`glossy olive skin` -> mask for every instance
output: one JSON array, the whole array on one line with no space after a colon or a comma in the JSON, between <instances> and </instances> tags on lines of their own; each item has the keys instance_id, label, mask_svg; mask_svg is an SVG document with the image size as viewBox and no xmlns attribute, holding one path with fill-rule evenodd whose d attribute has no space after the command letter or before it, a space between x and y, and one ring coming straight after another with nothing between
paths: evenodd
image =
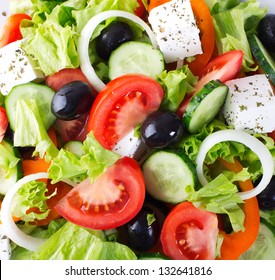
<instances>
[{"instance_id":1,"label":"glossy olive skin","mask_svg":"<svg viewBox=\"0 0 275 280\"><path fill-rule=\"evenodd\" d=\"M51 110L54 115L58 118L62 120L72 120L76 119L90 110L94 100L94 95L91 89L88 84L81 81L76 81L67 84L57 91L53 97L51 104Z\"/></svg>"},{"instance_id":2,"label":"glossy olive skin","mask_svg":"<svg viewBox=\"0 0 275 280\"><path fill-rule=\"evenodd\" d=\"M131 28L125 23L117 21L115 21L102 30L101 34L98 37L96 41L96 49L98 56L105 60L108 60L110 56L111 52L121 45L122 43L133 40L133 34Z\"/></svg>"},{"instance_id":3,"label":"glossy olive skin","mask_svg":"<svg viewBox=\"0 0 275 280\"><path fill-rule=\"evenodd\" d=\"M258 35L260 40L267 49L269 51L274 53L275 51L275 14L268 14L263 18L260 20L258 27Z\"/></svg>"},{"instance_id":4,"label":"glossy olive skin","mask_svg":"<svg viewBox=\"0 0 275 280\"><path fill-rule=\"evenodd\" d=\"M181 120L175 113L168 111L156 111L148 116L146 120L143 123L141 127L141 135L142 139L149 147L162 148L175 143L183 136L184 132L184 127Z\"/></svg>"},{"instance_id":5,"label":"glossy olive skin","mask_svg":"<svg viewBox=\"0 0 275 280\"><path fill-rule=\"evenodd\" d=\"M169 211L168 207L163 203L154 199L150 196L146 194L146 198L142 208L138 214L130 221L121 227L119 229L119 242L125 244L137 253L143 253L156 248L158 251L158 246L160 246L160 232L166 217L168 215ZM152 218L153 216L153 220L151 220L151 224L149 224L147 219L148 215Z\"/></svg>"},{"instance_id":6,"label":"glossy olive skin","mask_svg":"<svg viewBox=\"0 0 275 280\"><path fill-rule=\"evenodd\" d=\"M275 176L273 176L270 182L264 191L263 191L258 195L257 196L259 207L262 210L275 210Z\"/></svg>"}]
</instances>

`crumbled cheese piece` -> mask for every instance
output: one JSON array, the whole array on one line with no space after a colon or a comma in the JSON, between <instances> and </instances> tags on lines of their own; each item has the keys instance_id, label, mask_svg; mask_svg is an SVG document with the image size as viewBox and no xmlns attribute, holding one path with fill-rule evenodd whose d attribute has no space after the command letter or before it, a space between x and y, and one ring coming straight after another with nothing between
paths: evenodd
<instances>
[{"instance_id":1,"label":"crumbled cheese piece","mask_svg":"<svg viewBox=\"0 0 275 280\"><path fill-rule=\"evenodd\" d=\"M36 64L34 60L29 56L25 52L21 47L23 40L18 40L0 49L0 92L4 95L8 95L12 88L17 85L22 84L33 81L40 82L44 79L44 75L40 70L36 69Z\"/></svg>"},{"instance_id":2,"label":"crumbled cheese piece","mask_svg":"<svg viewBox=\"0 0 275 280\"><path fill-rule=\"evenodd\" d=\"M226 121L229 125L233 125L236 130L246 130L261 133L265 133L272 132L275 128L275 98L274 93L267 77L263 74L258 74L260 75L248 76L248 77L231 80L225 83L230 88L223 109L223 114Z\"/></svg>"},{"instance_id":3,"label":"crumbled cheese piece","mask_svg":"<svg viewBox=\"0 0 275 280\"><path fill-rule=\"evenodd\" d=\"M10 241L8 237L6 235L3 227L1 223L0 225L0 260L9 260L11 255L11 250Z\"/></svg>"},{"instance_id":4,"label":"crumbled cheese piece","mask_svg":"<svg viewBox=\"0 0 275 280\"><path fill-rule=\"evenodd\" d=\"M180 60L197 55L202 53L202 49L199 35L200 31L197 26L190 2L190 0L173 0L155 8L150 12L148 20L155 34L160 49L163 53L166 63L168 63Z\"/></svg>"}]
</instances>

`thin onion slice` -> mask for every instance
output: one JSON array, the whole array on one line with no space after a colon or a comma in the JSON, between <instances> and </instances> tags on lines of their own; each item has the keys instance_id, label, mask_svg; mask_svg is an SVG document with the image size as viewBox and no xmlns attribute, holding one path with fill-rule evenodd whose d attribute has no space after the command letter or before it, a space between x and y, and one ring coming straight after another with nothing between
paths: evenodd
<instances>
[{"instance_id":1,"label":"thin onion slice","mask_svg":"<svg viewBox=\"0 0 275 280\"><path fill-rule=\"evenodd\" d=\"M115 10L108 10L110 11L105 11L91 18L82 30L78 44L78 49L80 60L80 67L82 71L86 77L93 86L99 93L105 85L99 78L90 62L89 53L89 43L93 33L95 29L100 23L109 18L116 17L125 18L130 20L141 26L145 30L151 41L152 46L156 49L158 45L155 36L153 32L150 28L142 19L135 15L131 13L125 11Z\"/></svg>"},{"instance_id":2,"label":"thin onion slice","mask_svg":"<svg viewBox=\"0 0 275 280\"><path fill-rule=\"evenodd\" d=\"M251 198L257 195L263 191L269 183L273 175L274 167L274 162L271 154L264 144L256 138L246 132L230 129L215 132L204 139L200 147L196 160L197 168L196 166L199 181L203 185L207 184L208 182L203 172L203 164L208 151L215 145L221 142L226 141L232 141L239 142L245 145L253 151L258 157L262 165L263 173L262 179L256 187L252 190L247 191L243 192L239 192L239 196L244 200Z\"/></svg>"},{"instance_id":3,"label":"thin onion slice","mask_svg":"<svg viewBox=\"0 0 275 280\"><path fill-rule=\"evenodd\" d=\"M12 217L11 203L14 196L19 189L25 184L32 181L40 179L48 179L48 173L41 172L41 173L32 174L24 177L15 183L5 196L2 203L1 210L1 219L4 231L8 238L10 239L18 245L31 251L36 251L39 246L45 241L45 239L33 237L24 233L19 229L13 220ZM71 184L69 185L75 186L75 184L66 179L66 183Z\"/></svg>"}]
</instances>

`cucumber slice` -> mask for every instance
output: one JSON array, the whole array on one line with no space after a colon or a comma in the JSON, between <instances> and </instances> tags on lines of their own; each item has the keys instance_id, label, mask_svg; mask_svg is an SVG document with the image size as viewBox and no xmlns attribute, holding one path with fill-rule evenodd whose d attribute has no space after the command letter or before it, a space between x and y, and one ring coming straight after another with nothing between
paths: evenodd
<instances>
[{"instance_id":1,"label":"cucumber slice","mask_svg":"<svg viewBox=\"0 0 275 280\"><path fill-rule=\"evenodd\" d=\"M78 156L80 156L84 155L83 147L83 143L79 141L70 141L66 143L63 147L65 149L73 153Z\"/></svg>"},{"instance_id":2,"label":"cucumber slice","mask_svg":"<svg viewBox=\"0 0 275 280\"><path fill-rule=\"evenodd\" d=\"M204 85L200 91L192 97L189 103L183 116L183 121L187 128L190 133L196 133L200 131L203 126L211 122L219 112L225 101L228 91L228 87L224 84L217 80L215 81L213 80Z\"/></svg>"},{"instance_id":3,"label":"cucumber slice","mask_svg":"<svg viewBox=\"0 0 275 280\"><path fill-rule=\"evenodd\" d=\"M146 186L146 189L150 195L156 199L166 202L173 203L178 203L183 201L187 199L188 195L186 191L186 186L195 186L196 180L196 173L195 168L193 164L189 159L182 151L166 150L162 150L154 153L146 160L142 167L144 177Z\"/></svg>"},{"instance_id":4,"label":"cucumber slice","mask_svg":"<svg viewBox=\"0 0 275 280\"><path fill-rule=\"evenodd\" d=\"M260 66L264 71L267 75L270 81L275 85L275 61L267 50L261 42L257 36L258 35L253 34L248 38L251 50L254 57L257 61Z\"/></svg>"},{"instance_id":5,"label":"cucumber slice","mask_svg":"<svg viewBox=\"0 0 275 280\"><path fill-rule=\"evenodd\" d=\"M259 231L257 239L253 245L246 252L241 255L240 259L243 260L275 260L275 236L274 234L267 224L261 222Z\"/></svg>"},{"instance_id":6,"label":"cucumber slice","mask_svg":"<svg viewBox=\"0 0 275 280\"><path fill-rule=\"evenodd\" d=\"M117 49L113 51L109 59L109 78L113 79L119 76L129 73L137 73L146 75L154 79L164 70L164 59L163 55L160 50L152 48L154 47L148 43L142 42L130 41L120 45Z\"/></svg>"},{"instance_id":7,"label":"cucumber slice","mask_svg":"<svg viewBox=\"0 0 275 280\"><path fill-rule=\"evenodd\" d=\"M9 190L18 180L22 178L23 174L21 161L19 161L19 162L10 172L8 177L6 177L6 172L0 166L0 194L6 195ZM16 157L20 158L18 150L14 147L12 145L10 141L6 139L3 139L1 143L8 151Z\"/></svg>"},{"instance_id":8,"label":"cucumber slice","mask_svg":"<svg viewBox=\"0 0 275 280\"><path fill-rule=\"evenodd\" d=\"M10 126L14 132L15 127L16 117L16 106L18 100L31 99L35 99L40 113L40 116L47 131L54 122L56 118L51 111L51 101L55 92L49 87L45 85L37 84L31 82L13 87L10 93L5 99L5 106L10 125Z\"/></svg>"}]
</instances>

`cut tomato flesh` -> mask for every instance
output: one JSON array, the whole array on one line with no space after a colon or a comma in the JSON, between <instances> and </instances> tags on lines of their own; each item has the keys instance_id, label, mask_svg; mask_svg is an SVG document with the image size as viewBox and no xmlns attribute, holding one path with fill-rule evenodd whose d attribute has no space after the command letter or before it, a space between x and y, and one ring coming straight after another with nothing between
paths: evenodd
<instances>
[{"instance_id":1,"label":"cut tomato flesh","mask_svg":"<svg viewBox=\"0 0 275 280\"><path fill-rule=\"evenodd\" d=\"M74 188L56 205L55 209L66 219L78 225L94 229L98 229L102 230L114 228L123 225L132 219L139 211L143 204L145 196L145 185L141 170L137 162L131 158L125 157L118 160L115 164L111 166L93 182L88 178Z\"/></svg>"}]
</instances>

